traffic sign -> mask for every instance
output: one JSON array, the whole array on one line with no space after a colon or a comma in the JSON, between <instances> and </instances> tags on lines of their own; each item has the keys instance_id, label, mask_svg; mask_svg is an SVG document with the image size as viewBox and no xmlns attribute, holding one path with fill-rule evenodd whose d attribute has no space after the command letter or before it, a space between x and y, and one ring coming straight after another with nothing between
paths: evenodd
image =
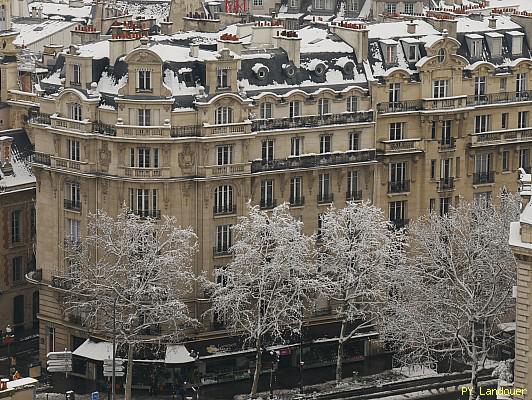
<instances>
[{"instance_id":1,"label":"traffic sign","mask_svg":"<svg viewBox=\"0 0 532 400\"><path fill-rule=\"evenodd\" d=\"M92 392L91 395L91 400L99 400L99 392Z\"/></svg>"},{"instance_id":2,"label":"traffic sign","mask_svg":"<svg viewBox=\"0 0 532 400\"><path fill-rule=\"evenodd\" d=\"M63 352L49 352L47 355L48 360L72 360L72 352L70 351L65 351Z\"/></svg>"},{"instance_id":3,"label":"traffic sign","mask_svg":"<svg viewBox=\"0 0 532 400\"><path fill-rule=\"evenodd\" d=\"M103 362L103 376L112 376L113 372L113 360L111 359L104 359ZM115 376L123 376L125 375L123 366L124 360L123 359L119 359L117 358L114 363L115 367Z\"/></svg>"}]
</instances>

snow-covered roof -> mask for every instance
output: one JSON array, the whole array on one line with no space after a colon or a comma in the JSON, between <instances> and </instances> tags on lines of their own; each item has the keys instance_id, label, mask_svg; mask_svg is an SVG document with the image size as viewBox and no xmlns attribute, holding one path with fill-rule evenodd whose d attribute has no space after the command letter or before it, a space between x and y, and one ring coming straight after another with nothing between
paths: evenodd
<instances>
[{"instance_id":1,"label":"snow-covered roof","mask_svg":"<svg viewBox=\"0 0 532 400\"><path fill-rule=\"evenodd\" d=\"M33 2L28 5L30 11L33 7L42 8L43 15L51 16L52 15L57 15L65 17L80 18L90 18L92 6L90 5L85 5L82 7L71 7L68 3L50 2L44 2L36 1L38 2Z\"/></svg>"},{"instance_id":2,"label":"snow-covered roof","mask_svg":"<svg viewBox=\"0 0 532 400\"><path fill-rule=\"evenodd\" d=\"M96 342L90 339L86 339L86 341L77 348L73 353L73 355L90 359L98 361L102 361L106 359L112 359L113 352L113 348L112 343L106 342L104 341Z\"/></svg>"},{"instance_id":3,"label":"snow-covered roof","mask_svg":"<svg viewBox=\"0 0 532 400\"><path fill-rule=\"evenodd\" d=\"M7 382L7 388L10 389L21 388L27 385L34 385L38 383L38 380L30 377L27 377L19 379L13 381Z\"/></svg>"},{"instance_id":4,"label":"snow-covered roof","mask_svg":"<svg viewBox=\"0 0 532 400\"><path fill-rule=\"evenodd\" d=\"M515 22L511 21L510 16L503 15L499 15L495 17L496 19L496 28L489 28L489 21L487 17L480 21L478 20L466 17L458 18L457 21L457 33L472 33L488 31L501 30L510 30L521 29L520 25L516 24Z\"/></svg>"},{"instance_id":5,"label":"snow-covered roof","mask_svg":"<svg viewBox=\"0 0 532 400\"><path fill-rule=\"evenodd\" d=\"M189 352L184 345L167 345L166 350L165 357L165 361L164 359L165 364L181 364L193 362L196 360L190 356Z\"/></svg>"},{"instance_id":6,"label":"snow-covered roof","mask_svg":"<svg viewBox=\"0 0 532 400\"><path fill-rule=\"evenodd\" d=\"M403 21L399 22L383 23L372 24L368 25L368 35L369 39L388 39L402 37L412 37L441 34L440 32L427 22L420 20L414 20L417 26L414 34L408 33L408 26L411 22Z\"/></svg>"},{"instance_id":7,"label":"snow-covered roof","mask_svg":"<svg viewBox=\"0 0 532 400\"><path fill-rule=\"evenodd\" d=\"M29 145L29 140L26 133L21 130L0 131L2 137L8 136L13 139L11 146L12 153L11 162L12 172L6 175L0 167L0 194L7 189L15 189L18 187L25 187L35 184L36 180L34 175L32 174L30 165L27 162L25 158L27 154L23 153L29 150L20 147Z\"/></svg>"},{"instance_id":8,"label":"snow-covered roof","mask_svg":"<svg viewBox=\"0 0 532 400\"><path fill-rule=\"evenodd\" d=\"M35 20L23 18L20 18L12 23L12 29L19 32L19 34L14 41L14 45L30 45L56 33L73 28L77 24L74 22L55 20L45 20L36 23Z\"/></svg>"},{"instance_id":9,"label":"snow-covered roof","mask_svg":"<svg viewBox=\"0 0 532 400\"><path fill-rule=\"evenodd\" d=\"M298 37L301 37L301 53L335 52L344 53L349 53L353 52L353 48L343 41L335 41L331 39L328 30L309 26L297 31Z\"/></svg>"},{"instance_id":10,"label":"snow-covered roof","mask_svg":"<svg viewBox=\"0 0 532 400\"><path fill-rule=\"evenodd\" d=\"M79 46L78 48L80 56L85 57L92 57L95 59L101 59L109 56L109 41L107 40L91 43Z\"/></svg>"}]
</instances>

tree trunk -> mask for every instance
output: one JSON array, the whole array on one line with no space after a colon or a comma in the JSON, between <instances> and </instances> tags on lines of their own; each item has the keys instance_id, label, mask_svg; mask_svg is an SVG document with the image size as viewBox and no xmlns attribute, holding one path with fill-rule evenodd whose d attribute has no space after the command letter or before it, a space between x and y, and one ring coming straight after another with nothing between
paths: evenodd
<instances>
[{"instance_id":1,"label":"tree trunk","mask_svg":"<svg viewBox=\"0 0 532 400\"><path fill-rule=\"evenodd\" d=\"M344 338L346 325L346 321L342 320L341 328L339 338L337 351L336 374L336 382L338 386L342 381L343 365L343 358Z\"/></svg>"},{"instance_id":2,"label":"tree trunk","mask_svg":"<svg viewBox=\"0 0 532 400\"><path fill-rule=\"evenodd\" d=\"M130 343L128 350L128 357L127 364L126 379L125 400L132 400L132 379L133 361L133 357L134 345Z\"/></svg>"},{"instance_id":3,"label":"tree trunk","mask_svg":"<svg viewBox=\"0 0 532 400\"><path fill-rule=\"evenodd\" d=\"M261 370L261 355L262 357L261 341L259 337L256 341L256 360L255 369L252 387L250 396L252 397L250 398L256 398L260 376Z\"/></svg>"},{"instance_id":4,"label":"tree trunk","mask_svg":"<svg viewBox=\"0 0 532 400\"><path fill-rule=\"evenodd\" d=\"M475 342L476 342L476 334L475 329L476 327L473 321L471 331L471 340L472 346L471 357L472 361L471 366L471 376L470 385L471 389L469 393L469 400L477 400L478 392L478 354Z\"/></svg>"}]
</instances>

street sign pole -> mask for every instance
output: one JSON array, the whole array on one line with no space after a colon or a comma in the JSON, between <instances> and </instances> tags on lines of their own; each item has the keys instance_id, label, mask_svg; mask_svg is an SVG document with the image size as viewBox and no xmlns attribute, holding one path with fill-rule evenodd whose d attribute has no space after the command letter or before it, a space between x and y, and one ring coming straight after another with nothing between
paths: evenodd
<instances>
[{"instance_id":1,"label":"street sign pole","mask_svg":"<svg viewBox=\"0 0 532 400\"><path fill-rule=\"evenodd\" d=\"M116 382L115 384L116 378L115 361L116 353L116 309L117 297L114 298L113 309L113 342L112 347L113 345L112 354L112 360L113 364L112 371L112 400L115 400Z\"/></svg>"}]
</instances>

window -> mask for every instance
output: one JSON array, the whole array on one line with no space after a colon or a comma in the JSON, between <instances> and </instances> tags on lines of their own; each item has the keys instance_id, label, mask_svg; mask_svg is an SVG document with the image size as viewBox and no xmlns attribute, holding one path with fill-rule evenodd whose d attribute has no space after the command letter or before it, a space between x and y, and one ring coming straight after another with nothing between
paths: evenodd
<instances>
[{"instance_id":1,"label":"window","mask_svg":"<svg viewBox=\"0 0 532 400\"><path fill-rule=\"evenodd\" d=\"M430 213L434 212L435 208L435 199L433 198L432 197L429 201L429 213Z\"/></svg>"},{"instance_id":2,"label":"window","mask_svg":"<svg viewBox=\"0 0 532 400\"><path fill-rule=\"evenodd\" d=\"M217 165L223 165L232 164L232 145L220 145L222 146L217 146Z\"/></svg>"},{"instance_id":3,"label":"window","mask_svg":"<svg viewBox=\"0 0 532 400\"><path fill-rule=\"evenodd\" d=\"M266 179L261 181L261 207L264 208L269 208L274 207L273 190L273 180L269 179Z\"/></svg>"},{"instance_id":4,"label":"window","mask_svg":"<svg viewBox=\"0 0 532 400\"><path fill-rule=\"evenodd\" d=\"M357 194L358 190L358 172L356 171L348 171L347 178L348 198L349 198L353 200L359 199L359 197Z\"/></svg>"},{"instance_id":5,"label":"window","mask_svg":"<svg viewBox=\"0 0 532 400\"><path fill-rule=\"evenodd\" d=\"M474 90L475 97L476 96L482 96L486 94L486 77L482 76L483 77L475 77Z\"/></svg>"},{"instance_id":6,"label":"window","mask_svg":"<svg viewBox=\"0 0 532 400\"><path fill-rule=\"evenodd\" d=\"M460 157L456 157L455 160L455 175L456 177L460 177L461 172L460 169ZM456 204L458 204L457 202Z\"/></svg>"},{"instance_id":7,"label":"window","mask_svg":"<svg viewBox=\"0 0 532 400\"><path fill-rule=\"evenodd\" d=\"M413 44L409 44L411 45L408 45L408 53L407 53L409 62L410 61L416 61L417 59L417 45Z\"/></svg>"},{"instance_id":8,"label":"window","mask_svg":"<svg viewBox=\"0 0 532 400\"><path fill-rule=\"evenodd\" d=\"M397 63L397 45L395 44L390 44L386 45L386 63L390 64L394 64Z\"/></svg>"},{"instance_id":9,"label":"window","mask_svg":"<svg viewBox=\"0 0 532 400\"><path fill-rule=\"evenodd\" d=\"M500 80L500 90L502 91L506 91L507 87L507 78L505 77L501 77Z\"/></svg>"},{"instance_id":10,"label":"window","mask_svg":"<svg viewBox=\"0 0 532 400\"><path fill-rule=\"evenodd\" d=\"M228 124L233 122L233 111L231 107L223 106L222 107L218 107L215 112L215 124Z\"/></svg>"},{"instance_id":11,"label":"window","mask_svg":"<svg viewBox=\"0 0 532 400\"><path fill-rule=\"evenodd\" d=\"M228 213L233 212L233 190L232 186L228 185L223 185L215 189L215 213Z\"/></svg>"},{"instance_id":12,"label":"window","mask_svg":"<svg viewBox=\"0 0 532 400\"><path fill-rule=\"evenodd\" d=\"M151 110L149 109L139 109L138 112L138 125L141 126L150 126L151 124Z\"/></svg>"},{"instance_id":13,"label":"window","mask_svg":"<svg viewBox=\"0 0 532 400\"><path fill-rule=\"evenodd\" d=\"M447 183L451 175L452 165L452 160L450 159L442 159L441 162L440 175L440 179L445 180Z\"/></svg>"},{"instance_id":14,"label":"window","mask_svg":"<svg viewBox=\"0 0 532 400\"><path fill-rule=\"evenodd\" d=\"M65 185L66 198L65 201L65 208L73 210L80 210L81 206L80 193L80 184L77 182L67 182Z\"/></svg>"},{"instance_id":15,"label":"window","mask_svg":"<svg viewBox=\"0 0 532 400\"><path fill-rule=\"evenodd\" d=\"M24 301L24 295L18 295L13 298L13 324L16 325L24 324L24 316L25 312Z\"/></svg>"},{"instance_id":16,"label":"window","mask_svg":"<svg viewBox=\"0 0 532 400\"><path fill-rule=\"evenodd\" d=\"M22 281L23 277L22 256L17 256L12 259L12 278L13 284L17 283L21 281Z\"/></svg>"},{"instance_id":17,"label":"window","mask_svg":"<svg viewBox=\"0 0 532 400\"><path fill-rule=\"evenodd\" d=\"M401 140L404 138L403 135L403 131L404 123L400 122L393 122L395 123L390 123L389 128L389 140Z\"/></svg>"},{"instance_id":18,"label":"window","mask_svg":"<svg viewBox=\"0 0 532 400\"><path fill-rule=\"evenodd\" d=\"M397 163L391 163L389 169L390 167L390 182L394 183L407 181L406 180L406 169L407 165L406 162L401 162Z\"/></svg>"},{"instance_id":19,"label":"window","mask_svg":"<svg viewBox=\"0 0 532 400\"><path fill-rule=\"evenodd\" d=\"M392 14L396 13L397 11L397 4L395 3L386 3L386 12Z\"/></svg>"},{"instance_id":20,"label":"window","mask_svg":"<svg viewBox=\"0 0 532 400\"><path fill-rule=\"evenodd\" d=\"M298 0L290 0L290 7L293 8L298 8Z\"/></svg>"},{"instance_id":21,"label":"window","mask_svg":"<svg viewBox=\"0 0 532 400\"><path fill-rule=\"evenodd\" d=\"M436 98L443 98L448 96L448 80L436 80L434 81L433 82L433 97Z\"/></svg>"},{"instance_id":22,"label":"window","mask_svg":"<svg viewBox=\"0 0 532 400\"><path fill-rule=\"evenodd\" d=\"M292 100L289 104L289 115L291 119L298 117L301 115L301 102L297 100L293 101Z\"/></svg>"},{"instance_id":23,"label":"window","mask_svg":"<svg viewBox=\"0 0 532 400\"><path fill-rule=\"evenodd\" d=\"M359 10L358 4L358 0L348 0L347 3L347 11L356 12Z\"/></svg>"},{"instance_id":24,"label":"window","mask_svg":"<svg viewBox=\"0 0 532 400\"><path fill-rule=\"evenodd\" d=\"M71 104L70 105L69 110L70 116L69 114L70 119L81 121L82 119L82 112L81 105L78 103L73 103Z\"/></svg>"},{"instance_id":25,"label":"window","mask_svg":"<svg viewBox=\"0 0 532 400\"><path fill-rule=\"evenodd\" d=\"M471 40L471 57L473 57L477 58L481 56L482 47L481 42L480 40L474 39L476 40Z\"/></svg>"},{"instance_id":26,"label":"window","mask_svg":"<svg viewBox=\"0 0 532 400\"><path fill-rule=\"evenodd\" d=\"M520 149L519 152L519 168L521 168L525 169L525 171L529 172L530 166L530 149Z\"/></svg>"},{"instance_id":27,"label":"window","mask_svg":"<svg viewBox=\"0 0 532 400\"><path fill-rule=\"evenodd\" d=\"M444 145L450 145L452 141L452 120L444 120L443 122L442 120L441 140L441 144Z\"/></svg>"},{"instance_id":28,"label":"window","mask_svg":"<svg viewBox=\"0 0 532 400\"><path fill-rule=\"evenodd\" d=\"M404 13L406 14L413 15L414 13L414 3L405 3L404 6Z\"/></svg>"},{"instance_id":29,"label":"window","mask_svg":"<svg viewBox=\"0 0 532 400\"><path fill-rule=\"evenodd\" d=\"M329 114L330 112L330 103L329 99L318 99L318 115L323 116L321 115Z\"/></svg>"},{"instance_id":30,"label":"window","mask_svg":"<svg viewBox=\"0 0 532 400\"><path fill-rule=\"evenodd\" d=\"M138 167L143 168L149 168L150 166L150 149L148 148L140 148L137 150L138 156Z\"/></svg>"},{"instance_id":31,"label":"window","mask_svg":"<svg viewBox=\"0 0 532 400\"><path fill-rule=\"evenodd\" d=\"M509 113L502 113L501 116L501 129L507 129L509 126Z\"/></svg>"},{"instance_id":32,"label":"window","mask_svg":"<svg viewBox=\"0 0 532 400\"><path fill-rule=\"evenodd\" d=\"M388 92L389 96L389 103L396 103L400 101L400 83L390 83L389 86Z\"/></svg>"},{"instance_id":33,"label":"window","mask_svg":"<svg viewBox=\"0 0 532 400\"><path fill-rule=\"evenodd\" d=\"M129 206L132 211L136 214L143 218L149 217L152 218L159 218L158 207L158 189L145 189L129 188Z\"/></svg>"},{"instance_id":34,"label":"window","mask_svg":"<svg viewBox=\"0 0 532 400\"><path fill-rule=\"evenodd\" d=\"M331 7L331 0L314 0L315 8L316 9L330 9Z\"/></svg>"},{"instance_id":35,"label":"window","mask_svg":"<svg viewBox=\"0 0 532 400\"><path fill-rule=\"evenodd\" d=\"M253 6L258 7L262 7L263 5L263 0L253 0Z\"/></svg>"},{"instance_id":36,"label":"window","mask_svg":"<svg viewBox=\"0 0 532 400\"><path fill-rule=\"evenodd\" d=\"M71 242L74 243L79 243L81 235L80 232L80 221L78 220L68 218L66 219L65 234L65 238Z\"/></svg>"},{"instance_id":37,"label":"window","mask_svg":"<svg viewBox=\"0 0 532 400\"><path fill-rule=\"evenodd\" d=\"M474 202L479 206L483 208L488 208L491 204L491 192L482 192L478 193L474 193Z\"/></svg>"},{"instance_id":38,"label":"window","mask_svg":"<svg viewBox=\"0 0 532 400\"><path fill-rule=\"evenodd\" d=\"M445 54L445 49L442 48L438 50L437 56L437 60L440 64L444 62L445 61L445 57L446 53Z\"/></svg>"},{"instance_id":39,"label":"window","mask_svg":"<svg viewBox=\"0 0 532 400\"><path fill-rule=\"evenodd\" d=\"M273 116L273 111L272 113L273 108L273 104L270 102L264 102L266 103L261 103L260 108L260 118L263 119L271 119Z\"/></svg>"},{"instance_id":40,"label":"window","mask_svg":"<svg viewBox=\"0 0 532 400\"><path fill-rule=\"evenodd\" d=\"M357 132L353 132L349 133L349 147L348 145L349 151L353 151L360 150L360 134Z\"/></svg>"},{"instance_id":41,"label":"window","mask_svg":"<svg viewBox=\"0 0 532 400\"><path fill-rule=\"evenodd\" d=\"M358 97L354 96L349 96L347 99L347 111L350 112L357 112L358 110Z\"/></svg>"},{"instance_id":42,"label":"window","mask_svg":"<svg viewBox=\"0 0 532 400\"><path fill-rule=\"evenodd\" d=\"M301 153L301 146L302 138L300 137L292 137L291 140L291 156L299 156Z\"/></svg>"},{"instance_id":43,"label":"window","mask_svg":"<svg viewBox=\"0 0 532 400\"><path fill-rule=\"evenodd\" d=\"M440 216L442 216L442 217L448 213L449 212L449 208L451 201L451 197L444 197L440 198Z\"/></svg>"},{"instance_id":44,"label":"window","mask_svg":"<svg viewBox=\"0 0 532 400\"><path fill-rule=\"evenodd\" d=\"M215 248L217 253L227 253L232 244L231 225L218 225L216 228L216 241Z\"/></svg>"},{"instance_id":45,"label":"window","mask_svg":"<svg viewBox=\"0 0 532 400\"><path fill-rule=\"evenodd\" d=\"M431 121L431 137L432 139L436 139L436 133L437 125L436 121Z\"/></svg>"},{"instance_id":46,"label":"window","mask_svg":"<svg viewBox=\"0 0 532 400\"><path fill-rule=\"evenodd\" d=\"M72 83L76 85L82 84L81 83L81 69L79 64L74 64L73 67L73 79Z\"/></svg>"},{"instance_id":47,"label":"window","mask_svg":"<svg viewBox=\"0 0 532 400\"><path fill-rule=\"evenodd\" d=\"M516 92L520 93L521 92L526 92L527 90L527 73L518 73L516 76Z\"/></svg>"},{"instance_id":48,"label":"window","mask_svg":"<svg viewBox=\"0 0 532 400\"><path fill-rule=\"evenodd\" d=\"M302 177L298 176L294 177L292 177L290 181L290 204L294 205L298 205L302 204Z\"/></svg>"},{"instance_id":49,"label":"window","mask_svg":"<svg viewBox=\"0 0 532 400\"><path fill-rule=\"evenodd\" d=\"M389 220L393 222L399 223L399 224L406 219L406 201L395 201L389 203Z\"/></svg>"},{"instance_id":50,"label":"window","mask_svg":"<svg viewBox=\"0 0 532 400\"><path fill-rule=\"evenodd\" d=\"M71 139L67 140L68 152L68 158L71 160L76 161L80 161L80 142L75 140L69 140Z\"/></svg>"},{"instance_id":51,"label":"window","mask_svg":"<svg viewBox=\"0 0 532 400\"><path fill-rule=\"evenodd\" d=\"M55 352L55 328L51 327L48 327L47 332L47 352Z\"/></svg>"},{"instance_id":52,"label":"window","mask_svg":"<svg viewBox=\"0 0 532 400\"><path fill-rule=\"evenodd\" d=\"M13 210L11 213L11 219L10 217L11 223L10 222L11 227L11 244L20 243L22 240L22 231L21 210Z\"/></svg>"},{"instance_id":53,"label":"window","mask_svg":"<svg viewBox=\"0 0 532 400\"><path fill-rule=\"evenodd\" d=\"M330 135L321 135L320 138L320 153L330 153L331 151L332 136Z\"/></svg>"},{"instance_id":54,"label":"window","mask_svg":"<svg viewBox=\"0 0 532 400\"><path fill-rule=\"evenodd\" d=\"M491 120L490 119L490 115L479 115L475 116L475 133L481 133L486 132L490 130L490 125Z\"/></svg>"},{"instance_id":55,"label":"window","mask_svg":"<svg viewBox=\"0 0 532 400\"><path fill-rule=\"evenodd\" d=\"M436 160L431 160L430 169L430 177L431 179L435 179L436 171Z\"/></svg>"},{"instance_id":56,"label":"window","mask_svg":"<svg viewBox=\"0 0 532 400\"><path fill-rule=\"evenodd\" d=\"M528 127L528 117L529 115L528 111L522 111L518 112L518 128L524 128Z\"/></svg>"},{"instance_id":57,"label":"window","mask_svg":"<svg viewBox=\"0 0 532 400\"><path fill-rule=\"evenodd\" d=\"M141 91L151 91L152 89L151 76L151 71L144 70L140 70L139 72L138 70L138 90Z\"/></svg>"},{"instance_id":58,"label":"window","mask_svg":"<svg viewBox=\"0 0 532 400\"><path fill-rule=\"evenodd\" d=\"M510 169L509 161L510 153L509 151L503 151L502 154L502 170L505 171L509 171Z\"/></svg>"},{"instance_id":59,"label":"window","mask_svg":"<svg viewBox=\"0 0 532 400\"><path fill-rule=\"evenodd\" d=\"M262 143L262 160L265 161L272 161L274 158L274 141L272 140L263 140Z\"/></svg>"},{"instance_id":60,"label":"window","mask_svg":"<svg viewBox=\"0 0 532 400\"><path fill-rule=\"evenodd\" d=\"M319 186L318 200L321 202L326 202L331 201L330 190L330 178L329 174L319 174L318 180Z\"/></svg>"},{"instance_id":61,"label":"window","mask_svg":"<svg viewBox=\"0 0 532 400\"><path fill-rule=\"evenodd\" d=\"M221 89L230 87L229 86L229 70L225 69L218 69L217 72L217 88Z\"/></svg>"}]
</instances>

